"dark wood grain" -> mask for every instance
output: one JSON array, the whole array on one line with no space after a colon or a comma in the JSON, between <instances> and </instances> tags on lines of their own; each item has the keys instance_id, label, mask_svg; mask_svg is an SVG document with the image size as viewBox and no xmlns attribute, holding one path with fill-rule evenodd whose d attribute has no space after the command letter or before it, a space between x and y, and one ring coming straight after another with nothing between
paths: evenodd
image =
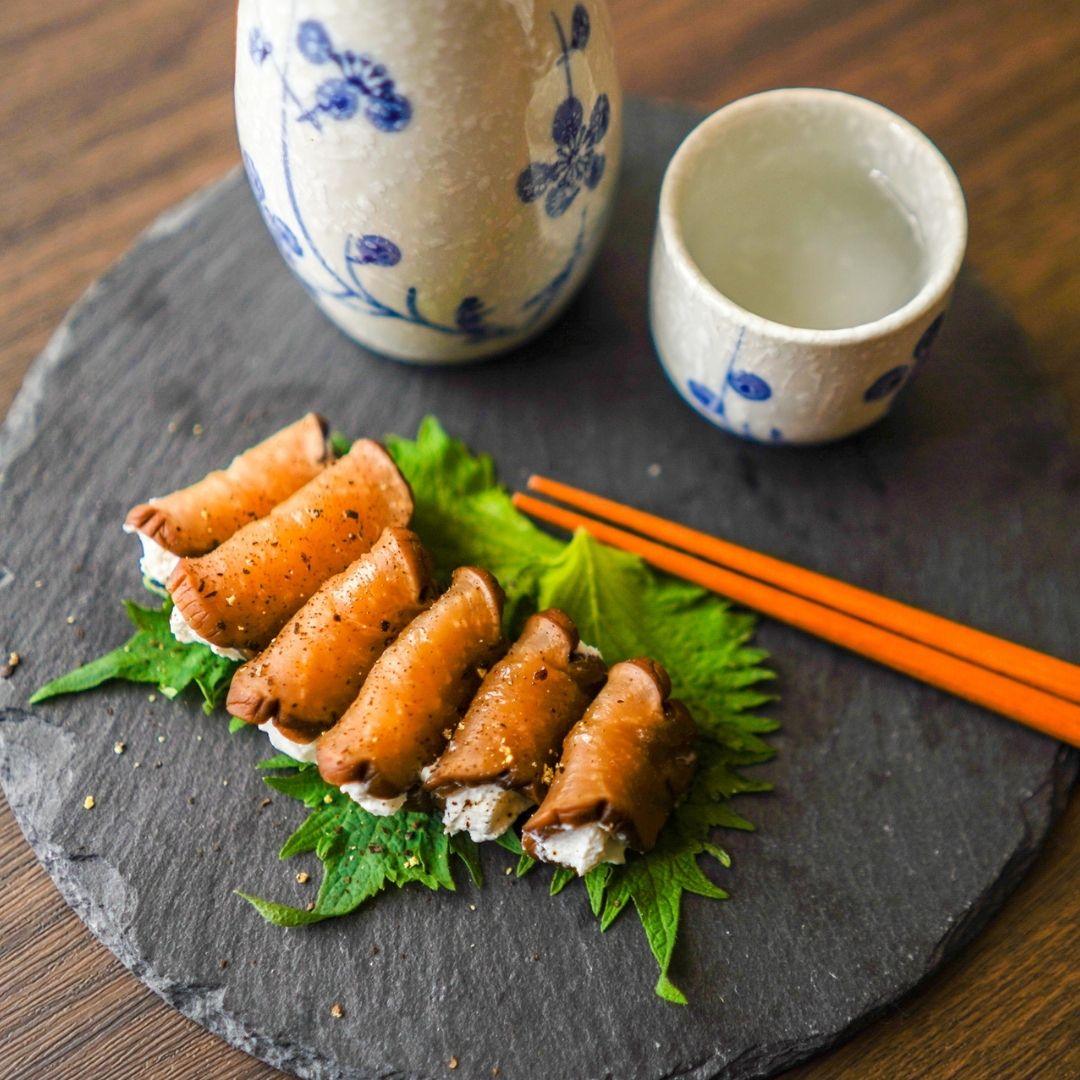
<instances>
[{"instance_id":1,"label":"dark wood grain","mask_svg":"<svg viewBox=\"0 0 1080 1080\"><path fill-rule=\"evenodd\" d=\"M1042 371L1065 393L1075 430L1080 410L1080 265L1080 200L1074 170L1080 123L1080 25L1070 0L1043 0L1021 5L1002 0L767 0L746 4L699 0L614 0L622 73L628 91L714 107L742 94L777 85L828 85L873 97L902 112L931 135L955 164L968 196L972 228L969 263L1030 333ZM159 212L233 165L237 157L231 116L232 4L218 0L192 5L173 0L53 0L4 0L0 44L0 408L7 408L25 369L65 310ZM804 1077L1061 1076L1080 1074L1080 926L1080 803L1073 804L1033 873L978 942L903 1006L832 1055L798 1071ZM170 1011L97 945L62 902L21 838L5 804L0 821L0 1076L134 1076L251 1077L276 1075ZM29 687L37 681L36 658L29 656L13 676ZM19 643L0 640L4 654Z\"/></svg>"}]
</instances>

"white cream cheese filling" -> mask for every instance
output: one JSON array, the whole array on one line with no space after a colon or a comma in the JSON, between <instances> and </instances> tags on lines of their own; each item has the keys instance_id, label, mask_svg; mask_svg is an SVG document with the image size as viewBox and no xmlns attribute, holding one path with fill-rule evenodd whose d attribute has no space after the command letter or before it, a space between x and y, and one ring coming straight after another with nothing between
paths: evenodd
<instances>
[{"instance_id":1,"label":"white cream cheese filling","mask_svg":"<svg viewBox=\"0 0 1080 1080\"><path fill-rule=\"evenodd\" d=\"M213 644L202 637L190 627L180 610L174 606L170 614L170 629L175 639L182 644L202 644L207 646L217 655L230 660L244 661L250 658L253 654L245 650L221 648Z\"/></svg>"},{"instance_id":2,"label":"white cream cheese filling","mask_svg":"<svg viewBox=\"0 0 1080 1080\"><path fill-rule=\"evenodd\" d=\"M271 744L275 749L300 762L316 762L316 742L302 743L291 740L277 729L273 721L269 721L257 727L267 735Z\"/></svg>"},{"instance_id":3,"label":"white cream cheese filling","mask_svg":"<svg viewBox=\"0 0 1080 1080\"><path fill-rule=\"evenodd\" d=\"M392 816L400 810L406 801L406 795L402 795L390 798L379 798L368 794L369 781L357 781L341 785L339 789L365 810L376 816L383 817Z\"/></svg>"},{"instance_id":4,"label":"white cream cheese filling","mask_svg":"<svg viewBox=\"0 0 1080 1080\"><path fill-rule=\"evenodd\" d=\"M574 650L575 655L596 657L602 660L602 655L599 649L586 643L580 641Z\"/></svg>"},{"instance_id":5,"label":"white cream cheese filling","mask_svg":"<svg viewBox=\"0 0 1080 1080\"><path fill-rule=\"evenodd\" d=\"M541 861L566 866L582 876L601 863L621 864L625 862L626 841L620 838L603 825L595 822L579 826L564 826L542 838L534 838L534 851Z\"/></svg>"},{"instance_id":6,"label":"white cream cheese filling","mask_svg":"<svg viewBox=\"0 0 1080 1080\"><path fill-rule=\"evenodd\" d=\"M489 783L461 788L446 797L443 816L443 824L447 833L452 834L467 831L472 840L479 843L497 839L508 829L523 811L533 805L533 801L517 791L506 789L497 784Z\"/></svg>"},{"instance_id":7,"label":"white cream cheese filling","mask_svg":"<svg viewBox=\"0 0 1080 1080\"><path fill-rule=\"evenodd\" d=\"M137 535L142 545L142 555L140 559L140 571L147 578L163 586L168 580L181 558L163 547L152 538L125 524L123 528L124 533Z\"/></svg>"}]
</instances>

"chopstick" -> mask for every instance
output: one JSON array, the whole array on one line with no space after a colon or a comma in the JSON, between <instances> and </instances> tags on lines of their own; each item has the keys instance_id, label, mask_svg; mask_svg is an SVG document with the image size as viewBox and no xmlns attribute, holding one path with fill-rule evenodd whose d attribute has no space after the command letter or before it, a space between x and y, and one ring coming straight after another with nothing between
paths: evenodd
<instances>
[{"instance_id":1,"label":"chopstick","mask_svg":"<svg viewBox=\"0 0 1080 1080\"><path fill-rule=\"evenodd\" d=\"M513 504L526 513L567 530L583 528L600 541L638 555L656 567L725 596L734 601L950 693L1025 724L1055 738L1080 746L1080 706L1037 688L832 608L572 511L515 492Z\"/></svg>"},{"instance_id":2,"label":"chopstick","mask_svg":"<svg viewBox=\"0 0 1080 1080\"><path fill-rule=\"evenodd\" d=\"M895 600L667 520L663 518L541 476L532 476L527 483L530 489L736 571L971 662L1073 702L1080 704L1080 667L1070 663Z\"/></svg>"}]
</instances>

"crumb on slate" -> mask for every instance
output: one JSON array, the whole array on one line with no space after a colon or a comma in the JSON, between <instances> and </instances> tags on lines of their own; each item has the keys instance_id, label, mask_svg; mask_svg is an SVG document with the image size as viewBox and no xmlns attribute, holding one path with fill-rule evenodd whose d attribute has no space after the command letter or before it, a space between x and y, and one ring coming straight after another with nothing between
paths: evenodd
<instances>
[{"instance_id":1,"label":"crumb on slate","mask_svg":"<svg viewBox=\"0 0 1080 1080\"><path fill-rule=\"evenodd\" d=\"M113 750L115 755L122 755L126 749L126 743L122 740L117 740L114 744Z\"/></svg>"},{"instance_id":2,"label":"crumb on slate","mask_svg":"<svg viewBox=\"0 0 1080 1080\"><path fill-rule=\"evenodd\" d=\"M330 1012L331 1016L336 1019L341 1019L344 1015L344 1008L339 1002L335 1002L331 1005Z\"/></svg>"},{"instance_id":3,"label":"crumb on slate","mask_svg":"<svg viewBox=\"0 0 1080 1080\"><path fill-rule=\"evenodd\" d=\"M87 795L83 801L83 806L85 810L91 810L95 807L96 803L95 799L93 795Z\"/></svg>"},{"instance_id":4,"label":"crumb on slate","mask_svg":"<svg viewBox=\"0 0 1080 1080\"><path fill-rule=\"evenodd\" d=\"M69 615L65 618L68 625L73 625L77 618L73 615Z\"/></svg>"},{"instance_id":5,"label":"crumb on slate","mask_svg":"<svg viewBox=\"0 0 1080 1080\"><path fill-rule=\"evenodd\" d=\"M194 423L192 429L192 433L195 437L199 437L203 434L205 429L201 423Z\"/></svg>"},{"instance_id":6,"label":"crumb on slate","mask_svg":"<svg viewBox=\"0 0 1080 1080\"><path fill-rule=\"evenodd\" d=\"M21 657L19 653L15 651L10 651L6 664L0 666L0 677L5 678L10 678L21 662Z\"/></svg>"},{"instance_id":7,"label":"crumb on slate","mask_svg":"<svg viewBox=\"0 0 1080 1080\"><path fill-rule=\"evenodd\" d=\"M313 911L315 908L315 901L309 901L305 906L305 910L309 911Z\"/></svg>"},{"instance_id":8,"label":"crumb on slate","mask_svg":"<svg viewBox=\"0 0 1080 1080\"><path fill-rule=\"evenodd\" d=\"M228 959L222 959L219 964L219 967L223 970L228 968L229 964Z\"/></svg>"},{"instance_id":9,"label":"crumb on slate","mask_svg":"<svg viewBox=\"0 0 1080 1080\"><path fill-rule=\"evenodd\" d=\"M299 871L295 877L298 884L306 884L310 879L310 874L306 871Z\"/></svg>"},{"instance_id":10,"label":"crumb on slate","mask_svg":"<svg viewBox=\"0 0 1080 1080\"><path fill-rule=\"evenodd\" d=\"M447 1064L449 1069L453 1070L457 1068L459 1064L458 1058L455 1056L451 1056Z\"/></svg>"}]
</instances>

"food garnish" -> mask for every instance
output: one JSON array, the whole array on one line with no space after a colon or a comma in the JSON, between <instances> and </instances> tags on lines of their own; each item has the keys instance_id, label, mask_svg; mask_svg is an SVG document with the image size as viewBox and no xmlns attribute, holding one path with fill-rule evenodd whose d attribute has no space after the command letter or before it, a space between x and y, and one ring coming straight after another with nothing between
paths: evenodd
<instances>
[{"instance_id":1,"label":"food garnish","mask_svg":"<svg viewBox=\"0 0 1080 1080\"><path fill-rule=\"evenodd\" d=\"M670 1001L686 1002L668 977L684 891L719 899L727 895L704 874L698 860L707 855L727 867L728 855L712 841L714 827L751 828L729 805L732 795L767 790L768 784L744 778L738 770L773 756L762 736L777 726L753 713L770 699L760 685L772 675L764 666L766 654L750 645L755 620L700 589L651 571L640 559L600 545L582 532L566 543L542 532L512 506L507 492L497 484L491 458L473 455L429 417L414 440L390 436L386 449L412 489L415 506L411 525L433 557L436 577L445 584L456 567L483 566L504 589L503 631L513 641L531 613L551 608L569 615L581 639L598 648L608 663L650 656L670 674L673 696L684 702L695 724L697 765L691 785L646 855L629 854L624 865L601 864L583 877L590 907L605 930L632 901L661 972L656 992ZM307 805L308 816L281 849L281 858L313 850L324 866L317 899L299 908L247 895L247 899L269 920L283 926L301 925L351 912L389 884L454 889L453 861L460 858L475 882L480 883L479 850L466 831L449 836L438 813L405 807L389 817L374 816L320 776L316 765L280 755L263 763L268 786ZM201 644L179 645L169 630L172 603L166 595L158 609L125 603L136 632L124 646L46 685L30 699L35 703L65 693L87 690L113 678L153 684L165 697L174 698L190 685L200 690L207 713L223 701L237 665ZM512 830L496 841L518 857L517 874L528 873L535 865ZM221 612L236 613L241 592L230 585L221 596ZM551 893L558 893L578 875L560 866L552 876ZM550 763L539 773L537 796L558 776ZM348 453L348 441L333 435L330 442L337 454ZM482 661L489 675L499 670L498 656ZM442 745L445 721L432 731Z\"/></svg>"}]
</instances>

